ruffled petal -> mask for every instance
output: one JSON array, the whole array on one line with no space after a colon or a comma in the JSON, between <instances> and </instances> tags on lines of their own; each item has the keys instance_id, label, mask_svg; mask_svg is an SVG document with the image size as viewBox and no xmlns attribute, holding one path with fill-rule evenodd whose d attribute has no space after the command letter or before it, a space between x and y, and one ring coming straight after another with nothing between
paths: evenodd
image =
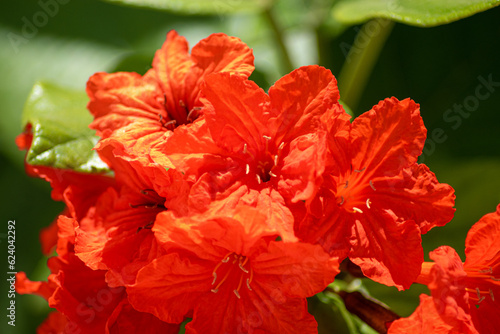
<instances>
[{"instance_id":1,"label":"ruffled petal","mask_svg":"<svg viewBox=\"0 0 500 334\"><path fill-rule=\"evenodd\" d=\"M328 159L326 165L327 172L333 176L333 180L342 177L351 170L351 155L353 154L350 142L350 134L352 126L350 121L352 117L344 111L342 105L335 105L332 109L328 110L321 118L327 129L328 133L327 139L328 145ZM338 186L336 183L328 186L334 189Z\"/></svg>"},{"instance_id":2,"label":"ruffled petal","mask_svg":"<svg viewBox=\"0 0 500 334\"><path fill-rule=\"evenodd\" d=\"M315 65L301 67L293 71L279 79L269 90L269 94L272 110L270 110L271 117L269 126L273 132L269 134L272 138L276 137L277 142L287 142L301 135L314 131L320 127L321 117L327 110L338 104L339 94L336 80L330 71L322 67Z\"/></svg>"},{"instance_id":3,"label":"ruffled petal","mask_svg":"<svg viewBox=\"0 0 500 334\"><path fill-rule=\"evenodd\" d=\"M138 311L150 313L163 321L171 323L181 323L188 312L197 305L201 294L208 291L212 288L211 282L213 278L212 272L215 265L213 262L200 260L192 257L185 257L181 258L178 253L171 253L158 258L140 270L135 284L127 288L130 304Z\"/></svg>"},{"instance_id":4,"label":"ruffled petal","mask_svg":"<svg viewBox=\"0 0 500 334\"><path fill-rule=\"evenodd\" d=\"M170 138L157 146L151 153L152 159L157 163L163 166L169 166L170 164L185 175L189 181L194 182L204 173L210 171L210 172L223 171L231 168L231 159L224 155L224 151L216 145L208 128L204 120L202 119L196 121L189 126L181 126L176 129Z\"/></svg>"},{"instance_id":5,"label":"ruffled petal","mask_svg":"<svg viewBox=\"0 0 500 334\"><path fill-rule=\"evenodd\" d=\"M55 308L66 316L71 322L87 331L93 331L103 333L107 319L124 295L124 288L109 288L104 279L104 271L95 271L85 266L75 255L68 257L68 262L63 262L58 258L53 258L49 259L49 267L51 271L58 274L53 279L58 286L54 293L49 299L49 306Z\"/></svg>"},{"instance_id":6,"label":"ruffled petal","mask_svg":"<svg viewBox=\"0 0 500 334\"><path fill-rule=\"evenodd\" d=\"M224 291L219 292L215 295L210 295L200 300L200 307L196 308L191 322L186 325L186 333L201 333L208 334L231 333L257 333L261 334L284 333L317 333L317 324L313 316L308 313L306 300L301 298L287 298L277 289L273 291L266 290L259 286L255 286L249 294L242 295L240 299L236 299L230 290L223 295Z\"/></svg>"},{"instance_id":7,"label":"ruffled petal","mask_svg":"<svg viewBox=\"0 0 500 334\"><path fill-rule=\"evenodd\" d=\"M426 129L420 116L419 105L409 99L399 101L394 97L383 100L371 110L357 117L353 122L351 136L354 154L352 162L353 169L366 169L366 174L389 177L399 174L400 170L414 164L422 151L426 136Z\"/></svg>"},{"instance_id":8,"label":"ruffled petal","mask_svg":"<svg viewBox=\"0 0 500 334\"><path fill-rule=\"evenodd\" d=\"M468 288L472 290L479 289L482 295L478 296L476 292L469 292L469 297L470 311L475 327L482 333L490 333L496 332L497 328L495 321L500 311L500 306L497 299L500 294L500 204L495 211L484 216L470 229L466 239L466 259L464 268L468 274L467 283Z\"/></svg>"},{"instance_id":9,"label":"ruffled petal","mask_svg":"<svg viewBox=\"0 0 500 334\"><path fill-rule=\"evenodd\" d=\"M191 58L193 62L193 66L186 77L186 100L194 107L199 97L199 88L203 80L209 75L213 73L224 72L241 75L248 78L254 69L254 57L251 49L238 38L226 35L222 33L215 33L204 39L194 46L191 52Z\"/></svg>"},{"instance_id":10,"label":"ruffled petal","mask_svg":"<svg viewBox=\"0 0 500 334\"><path fill-rule=\"evenodd\" d=\"M498 205L495 212L483 216L479 221L472 226L468 233L465 244L466 248L465 252L466 254L465 268L469 270L476 267L480 270L484 270L492 267L492 274L496 274L497 277L500 277L500 205Z\"/></svg>"},{"instance_id":11,"label":"ruffled petal","mask_svg":"<svg viewBox=\"0 0 500 334\"><path fill-rule=\"evenodd\" d=\"M57 218L47 227L41 229L39 238L41 243L42 253L46 256L50 256L56 247L58 238L58 231ZM60 214L64 215L70 215L69 211L67 209Z\"/></svg>"},{"instance_id":12,"label":"ruffled petal","mask_svg":"<svg viewBox=\"0 0 500 334\"><path fill-rule=\"evenodd\" d=\"M362 269L364 275L379 283L391 286L396 286L399 290L408 289L418 276L423 262L423 250L421 244L421 238L419 229L413 221L401 221L392 212L383 212L372 209L369 214L363 214L353 213L353 215L360 215L359 219L355 218L351 233L351 250L348 257Z\"/></svg>"},{"instance_id":13,"label":"ruffled petal","mask_svg":"<svg viewBox=\"0 0 500 334\"><path fill-rule=\"evenodd\" d=\"M159 212L163 211L164 207L157 207L150 203L133 203L134 198L130 199L125 191L120 194L111 188L100 197L96 205L96 209L91 216L82 219L76 232L75 251L76 255L92 269L106 269L110 271L106 274L108 285L113 286L121 286L134 283L138 270L154 259L159 254L151 229Z\"/></svg>"},{"instance_id":14,"label":"ruffled petal","mask_svg":"<svg viewBox=\"0 0 500 334\"><path fill-rule=\"evenodd\" d=\"M297 223L295 227L297 235L302 241L321 245L330 256L338 258L340 262L347 257L351 247L349 237L352 233L352 229L351 214L337 208L337 203L333 203L326 199L319 203L313 203L313 206L319 206L316 210L318 214L311 213L307 214Z\"/></svg>"},{"instance_id":15,"label":"ruffled petal","mask_svg":"<svg viewBox=\"0 0 500 334\"><path fill-rule=\"evenodd\" d=\"M91 76L87 84L87 93L90 99L88 108L94 117L94 121L90 125L91 128L97 130L97 134L102 138L108 137L130 124L134 124L134 127L141 130L143 136L148 133L156 137L161 135L165 130L160 122L160 115L164 114L164 108L162 104L163 97L160 91L152 72L148 72L144 77L136 73L122 72L108 74L108 73L99 72ZM148 131L144 132L145 127ZM141 126L137 125L141 122Z\"/></svg>"},{"instance_id":16,"label":"ruffled petal","mask_svg":"<svg viewBox=\"0 0 500 334\"><path fill-rule=\"evenodd\" d=\"M171 30L167 35L166 40L160 49L157 51L153 60L153 67L160 87L165 99L165 108L168 112L171 119L175 119L179 125L184 124L187 116L186 110L187 102L185 99L185 78L193 63L188 53L189 49L188 42L183 36L179 36L176 31ZM184 106L180 105L180 101L183 101Z\"/></svg>"},{"instance_id":17,"label":"ruffled petal","mask_svg":"<svg viewBox=\"0 0 500 334\"><path fill-rule=\"evenodd\" d=\"M432 267L430 273L432 280L428 285L438 310L444 317L455 318L465 321L470 321L468 299L463 279L467 276L460 258L454 249L448 246L441 246L430 253L430 258L436 263Z\"/></svg>"},{"instance_id":18,"label":"ruffled petal","mask_svg":"<svg viewBox=\"0 0 500 334\"><path fill-rule=\"evenodd\" d=\"M268 122L270 115L266 110L269 103L269 96L253 82L248 80L243 76L218 73L207 77L202 87L203 101L207 106L204 112L208 126L213 137L218 146L225 148L228 152L245 154L243 149L246 143L248 153L255 157L259 155L261 148L265 148L265 140L262 135L267 135Z\"/></svg>"},{"instance_id":19,"label":"ruffled petal","mask_svg":"<svg viewBox=\"0 0 500 334\"><path fill-rule=\"evenodd\" d=\"M70 333L68 326L68 321L66 317L58 311L55 311L50 313L44 321L37 329L37 334L63 334Z\"/></svg>"},{"instance_id":20,"label":"ruffled petal","mask_svg":"<svg viewBox=\"0 0 500 334\"><path fill-rule=\"evenodd\" d=\"M152 156L147 156L135 157L127 152L127 148L120 141L113 139L106 139L98 144L96 148L102 159L108 163L114 172L117 183L130 188L131 192L135 193L136 200L131 199L131 204L138 203L144 203L150 206L164 206L169 209L178 210L182 210L185 206L190 188L190 184L188 179L184 177L184 173L182 169L177 169L165 154L161 154L162 159L159 161L152 161Z\"/></svg>"},{"instance_id":21,"label":"ruffled petal","mask_svg":"<svg viewBox=\"0 0 500 334\"><path fill-rule=\"evenodd\" d=\"M298 239L294 236L293 225L293 216L284 199L280 192L265 183L260 185L252 178L236 167L235 170L230 169L224 173L210 171L201 176L191 189L188 202L191 213L205 213L211 212L210 215L225 215L235 209L240 205L245 205L256 209L267 216L267 224L270 228L275 230L286 241L294 241Z\"/></svg>"},{"instance_id":22,"label":"ruffled petal","mask_svg":"<svg viewBox=\"0 0 500 334\"><path fill-rule=\"evenodd\" d=\"M500 281L486 280L481 281L477 280L467 282L469 288L475 292L469 292L469 301L470 309L469 311L475 328L481 333L495 333L498 328L496 320L500 311L500 306L497 299L500 294ZM473 289L478 289L483 292L481 296L481 303L478 299L477 292Z\"/></svg>"},{"instance_id":23,"label":"ruffled petal","mask_svg":"<svg viewBox=\"0 0 500 334\"><path fill-rule=\"evenodd\" d=\"M456 318L443 316L438 309L432 297L422 294L420 297L420 304L415 311L410 317L398 319L391 324L388 330L389 334L411 333L420 334L426 334L430 333L441 334L474 334L478 333L470 323L466 325Z\"/></svg>"},{"instance_id":24,"label":"ruffled petal","mask_svg":"<svg viewBox=\"0 0 500 334\"><path fill-rule=\"evenodd\" d=\"M198 101L199 97L200 85L208 74L220 72L239 73L247 78L253 70L253 55L251 49L239 39L220 33L211 35L194 46L190 56L188 52L188 45L186 39L180 36L174 31L170 31L161 49L157 51L153 62L153 66L166 100L166 109L173 119L177 120L177 126L192 121L189 113L202 105Z\"/></svg>"},{"instance_id":25,"label":"ruffled petal","mask_svg":"<svg viewBox=\"0 0 500 334\"><path fill-rule=\"evenodd\" d=\"M326 133L323 131L319 132L303 135L294 139L290 144L289 152L283 160L283 166L280 171L281 180L278 183L280 193L293 202L310 200L316 193L323 180L322 176L325 169L325 163L327 150L326 139Z\"/></svg>"},{"instance_id":26,"label":"ruffled petal","mask_svg":"<svg viewBox=\"0 0 500 334\"><path fill-rule=\"evenodd\" d=\"M422 234L426 233L432 228L436 226L443 226L450 221L453 217L455 209L453 208L455 200L454 189L447 184L439 183L434 175L425 164L416 164L404 169L399 175L391 178L387 177L374 178L372 184L376 190L373 194L372 201L377 201L377 205L394 211L398 217L415 221L420 228Z\"/></svg>"},{"instance_id":27,"label":"ruffled petal","mask_svg":"<svg viewBox=\"0 0 500 334\"><path fill-rule=\"evenodd\" d=\"M20 294L34 294L40 296L47 301L54 292L57 287L52 281L43 282L39 281L33 281L29 280L24 272L20 272L15 275L15 284L16 292Z\"/></svg>"},{"instance_id":28,"label":"ruffled petal","mask_svg":"<svg viewBox=\"0 0 500 334\"><path fill-rule=\"evenodd\" d=\"M333 281L336 275L340 272L338 260L329 256L319 245L314 245L302 243L270 242L267 252L261 254L255 257L252 267L254 271L254 280L260 282L260 285L271 291L278 291L287 297L298 298L304 298L309 297L325 289L325 287Z\"/></svg>"},{"instance_id":29,"label":"ruffled petal","mask_svg":"<svg viewBox=\"0 0 500 334\"><path fill-rule=\"evenodd\" d=\"M179 334L180 324L170 324L162 321L150 314L149 313L139 312L132 307L125 298L116 308L108 319L106 329L106 334L127 334L146 333Z\"/></svg>"},{"instance_id":30,"label":"ruffled petal","mask_svg":"<svg viewBox=\"0 0 500 334\"><path fill-rule=\"evenodd\" d=\"M184 217L177 217L170 212L165 212L159 215L153 230L157 239L167 251L182 249L195 253L200 258L217 262L227 254L228 250L248 256L252 253L256 244L260 243L262 238L267 237L275 238L278 232L267 224L267 217L258 210L244 205L240 205L233 210L217 214L211 212L199 215Z\"/></svg>"}]
</instances>

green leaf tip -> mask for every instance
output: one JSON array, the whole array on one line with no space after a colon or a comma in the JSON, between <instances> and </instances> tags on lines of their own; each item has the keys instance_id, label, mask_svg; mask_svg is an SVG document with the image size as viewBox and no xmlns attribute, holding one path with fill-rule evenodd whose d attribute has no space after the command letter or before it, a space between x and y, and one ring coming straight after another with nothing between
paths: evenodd
<instances>
[{"instance_id":1,"label":"green leaf tip","mask_svg":"<svg viewBox=\"0 0 500 334\"><path fill-rule=\"evenodd\" d=\"M92 122L92 117L86 108L88 99L85 92L69 90L47 82L37 82L32 89L24 107L22 121L24 127L31 123L33 138L30 148L27 153L26 160L28 164L46 166L61 169L68 169L84 173L101 173L108 172L109 168L99 157L93 149L99 139L88 126Z\"/></svg>"},{"instance_id":2,"label":"green leaf tip","mask_svg":"<svg viewBox=\"0 0 500 334\"><path fill-rule=\"evenodd\" d=\"M480 0L424 0L420 1L408 0L340 0L333 8L331 13L334 19L345 24L359 24L374 18L385 18L411 25L423 27L430 27L449 23L467 17L494 7L500 5L500 0L492 0L488 1Z\"/></svg>"}]
</instances>

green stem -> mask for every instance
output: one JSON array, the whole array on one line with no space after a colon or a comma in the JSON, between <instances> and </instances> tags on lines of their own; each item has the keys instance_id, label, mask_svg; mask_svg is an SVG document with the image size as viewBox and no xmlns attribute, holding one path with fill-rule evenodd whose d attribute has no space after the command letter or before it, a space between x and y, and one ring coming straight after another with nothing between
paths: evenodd
<instances>
[{"instance_id":1,"label":"green stem","mask_svg":"<svg viewBox=\"0 0 500 334\"><path fill-rule=\"evenodd\" d=\"M374 66L387 39L395 22L384 19L376 19L368 22L364 25L358 33L353 44L350 49L345 62L339 76L339 89L343 101L355 112L358 105L360 97L363 92Z\"/></svg>"},{"instance_id":2,"label":"green stem","mask_svg":"<svg viewBox=\"0 0 500 334\"><path fill-rule=\"evenodd\" d=\"M282 30L279 26L272 12L272 8L266 8L263 13L270 26L272 30L280 52L283 60L282 65L284 73L283 74L289 73L289 72L293 71L294 67L292 63L287 49L284 43L284 39L283 35Z\"/></svg>"}]
</instances>

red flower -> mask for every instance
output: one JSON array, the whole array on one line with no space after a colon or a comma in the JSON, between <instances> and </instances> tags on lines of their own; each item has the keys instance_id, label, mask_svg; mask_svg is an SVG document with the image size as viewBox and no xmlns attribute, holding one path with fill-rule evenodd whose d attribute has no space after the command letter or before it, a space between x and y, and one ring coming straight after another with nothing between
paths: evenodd
<instances>
[{"instance_id":1,"label":"red flower","mask_svg":"<svg viewBox=\"0 0 500 334\"><path fill-rule=\"evenodd\" d=\"M305 297L311 296L325 288L334 278L338 264L333 260L317 245L276 241L277 232L267 226L266 217L253 208L243 206L236 210L233 217L204 217L203 221L189 217L177 218L170 212L160 213L154 228L155 235L168 253L149 264L139 272L136 284L127 288L130 302L135 309L151 313L166 322L178 323L191 313L193 320L186 327L186 333L232 333L243 332L282 333L315 333L318 329L313 317L308 314Z\"/></svg>"},{"instance_id":2,"label":"red flower","mask_svg":"<svg viewBox=\"0 0 500 334\"><path fill-rule=\"evenodd\" d=\"M326 128L319 119L327 110L340 107L338 103L338 91L335 79L329 70L318 66L307 66L298 69L283 77L272 86L267 94L254 83L241 76L224 73L214 74L206 78L202 91L206 124L200 123L188 129L179 129L166 144L158 146L153 159L158 162L164 156L193 183L189 200L191 206L200 212L209 207L231 208L242 202L268 213L269 223L279 229L284 240L294 240L293 227L293 217L287 205L312 198L321 182L326 160Z\"/></svg>"},{"instance_id":3,"label":"red flower","mask_svg":"<svg viewBox=\"0 0 500 334\"><path fill-rule=\"evenodd\" d=\"M500 302L494 298L500 296L500 204L495 212L485 215L470 229L466 239L466 262L462 263L457 253L451 247L443 246L430 253L430 257L436 262L425 262L422 266L422 272L416 281L426 285L430 288L432 296L421 295L421 304L410 317L398 320L392 323L389 329L389 333L493 333L497 332Z\"/></svg>"},{"instance_id":4,"label":"red flower","mask_svg":"<svg viewBox=\"0 0 500 334\"><path fill-rule=\"evenodd\" d=\"M172 169L167 171L160 167L149 166L142 169L143 174L137 173L139 161L128 161L120 157L120 142L113 142L114 146L109 141L107 145L99 144L101 158L111 167L114 173L114 178L101 175L78 173L68 170L55 169L50 167L25 165L28 172L49 181L53 187L52 196L55 200L63 200L67 206L66 210L62 213L63 219L69 220L72 224L63 224L65 231L60 230L62 224L57 224L57 220L40 234L42 246L45 254L49 255L57 242L59 259L68 253L67 247L71 248L71 256L77 255L86 265L93 269L102 269L110 271L106 274L108 285L115 287L133 283L138 270L156 257L157 247L151 229L157 213L166 210L164 206L166 201L173 206L183 206L184 190L181 174ZM29 148L32 138L29 126L17 140L20 148ZM162 198L151 188L158 188L167 198ZM61 235L67 236L69 247L66 243L61 246L63 239Z\"/></svg>"},{"instance_id":5,"label":"red flower","mask_svg":"<svg viewBox=\"0 0 500 334\"><path fill-rule=\"evenodd\" d=\"M162 253L151 231L158 213L165 210L163 205L155 203L137 203L138 197L131 194L129 189L123 188L119 191L110 188L99 197L95 205L86 217L80 220L76 230L75 253L85 264L94 270L98 269L107 270L106 280L109 285L115 287L134 283L138 270Z\"/></svg>"},{"instance_id":6,"label":"red flower","mask_svg":"<svg viewBox=\"0 0 500 334\"><path fill-rule=\"evenodd\" d=\"M73 219L61 216L58 221L58 243L57 248L58 256L48 259L48 266L51 272L46 282L31 282L22 271L16 275L16 291L21 294L36 294L48 300L49 306L60 311L51 313L48 318L38 329L38 333L120 333L157 332L177 334L180 326L163 322L149 314L138 312L128 306L126 291L123 287L111 287L105 282L105 270L93 270L85 265L73 252L76 223ZM122 327L125 323L124 319L129 319L127 330ZM117 319L121 319L120 324L116 324Z\"/></svg>"},{"instance_id":7,"label":"red flower","mask_svg":"<svg viewBox=\"0 0 500 334\"><path fill-rule=\"evenodd\" d=\"M168 209L182 208L185 204L188 191L187 185L180 173L174 169L166 169L161 166L143 166L135 159L124 159L123 154L123 144L112 138L98 144L100 157L112 168L117 185L109 187L95 198L84 216L78 217L78 229L76 230L75 253L86 265L93 269L107 270L106 281L111 286L122 286L134 283L138 270L158 256L159 250L155 239L151 231L158 213Z\"/></svg>"},{"instance_id":8,"label":"red flower","mask_svg":"<svg viewBox=\"0 0 500 334\"><path fill-rule=\"evenodd\" d=\"M303 219L298 218L297 233L304 241L319 242L333 256L343 258L347 256L362 269L364 275L383 284L394 285L399 289L408 288L418 275L423 258L420 235L435 226L445 225L452 218L454 201L453 189L448 185L438 183L435 176L425 165L415 163L424 145L426 133L419 111L419 106L409 99L401 101L393 98L382 101L370 111L356 118L351 125L336 113L323 119L334 124L330 126L330 148L331 160L324 174L324 184L318 195L310 204L310 214Z\"/></svg>"},{"instance_id":9,"label":"red flower","mask_svg":"<svg viewBox=\"0 0 500 334\"><path fill-rule=\"evenodd\" d=\"M16 289L19 294L31 293L39 295L48 300L49 306L56 309L65 316L68 320L65 326L65 332L96 333L104 333L105 323L114 308L125 293L124 288L113 289L108 287L104 280L104 271L94 271L84 265L72 252L74 237L74 221L63 217L58 220L59 230L58 250L59 256L48 259L48 266L51 272L47 282L30 282L24 273L18 273L16 279ZM65 232L73 230L73 236ZM55 325L59 326L62 322L58 321Z\"/></svg>"},{"instance_id":10,"label":"red flower","mask_svg":"<svg viewBox=\"0 0 500 334\"><path fill-rule=\"evenodd\" d=\"M143 76L136 73L122 72L109 74L105 73L96 73L88 80L87 91L90 98L88 108L95 118L91 126L103 138L113 137L118 138L125 144L125 149L131 156L145 158L151 148L169 136L175 127L193 122L197 119L202 105L199 101L200 84L208 74L219 72L239 73L248 77L253 70L253 56L251 50L239 39L221 34L213 34L193 47L190 56L187 41L175 32L171 31L161 49L157 51L153 61L153 67Z\"/></svg>"}]
</instances>

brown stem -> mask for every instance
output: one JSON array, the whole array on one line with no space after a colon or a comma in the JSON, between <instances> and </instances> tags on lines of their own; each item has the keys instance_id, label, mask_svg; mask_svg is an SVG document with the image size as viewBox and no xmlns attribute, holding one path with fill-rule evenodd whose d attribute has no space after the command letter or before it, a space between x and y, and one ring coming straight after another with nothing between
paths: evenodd
<instances>
[{"instance_id":1,"label":"brown stem","mask_svg":"<svg viewBox=\"0 0 500 334\"><path fill-rule=\"evenodd\" d=\"M342 271L347 272L352 276L356 278L365 278L365 276L362 271L360 267L352 262L349 258L346 258L340 265L341 272Z\"/></svg>"},{"instance_id":2,"label":"brown stem","mask_svg":"<svg viewBox=\"0 0 500 334\"><path fill-rule=\"evenodd\" d=\"M325 290L338 294L343 299L346 309L353 314L359 317L363 321L379 333L387 333L388 325L395 320L399 319L401 317L375 300L357 291L351 292L342 291L336 292L332 288L328 288Z\"/></svg>"}]
</instances>

